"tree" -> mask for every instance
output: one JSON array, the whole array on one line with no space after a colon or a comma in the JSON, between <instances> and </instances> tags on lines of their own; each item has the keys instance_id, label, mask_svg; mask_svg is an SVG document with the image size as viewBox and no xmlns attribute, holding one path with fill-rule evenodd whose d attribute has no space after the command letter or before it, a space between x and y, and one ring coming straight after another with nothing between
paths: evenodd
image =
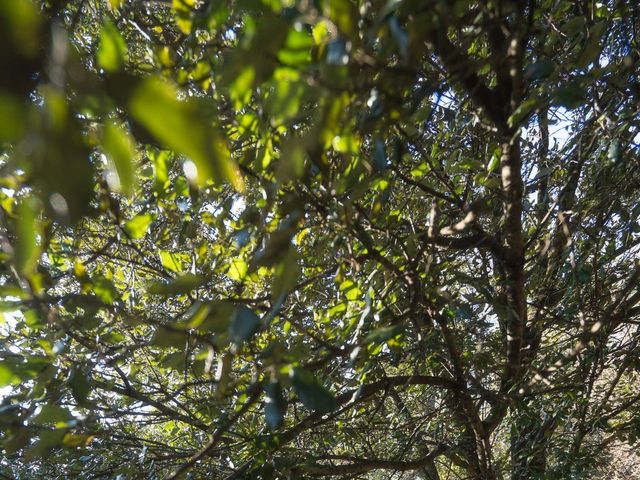
<instances>
[{"instance_id":1,"label":"tree","mask_svg":"<svg viewBox=\"0 0 640 480\"><path fill-rule=\"evenodd\" d=\"M4 396L0 408L1 474L7 478L352 478L493 479L600 478L640 437L640 362L639 167L640 85L637 72L640 5L635 1L465 0L353 0L277 1L155 0L1 0L0 56L5 73L0 81L1 265L0 385Z\"/></svg>"}]
</instances>

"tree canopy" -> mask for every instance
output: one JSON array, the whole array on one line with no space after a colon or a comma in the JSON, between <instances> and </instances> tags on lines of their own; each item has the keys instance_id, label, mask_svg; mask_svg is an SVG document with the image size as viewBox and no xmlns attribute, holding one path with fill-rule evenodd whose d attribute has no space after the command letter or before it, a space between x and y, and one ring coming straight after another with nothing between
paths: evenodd
<instances>
[{"instance_id":1,"label":"tree canopy","mask_svg":"<svg viewBox=\"0 0 640 480\"><path fill-rule=\"evenodd\" d=\"M640 2L630 0L0 0L0 449L0 477L20 479L86 478L147 479L549 479L636 478L640 461L632 452L640 437L640 78Z\"/></svg>"}]
</instances>

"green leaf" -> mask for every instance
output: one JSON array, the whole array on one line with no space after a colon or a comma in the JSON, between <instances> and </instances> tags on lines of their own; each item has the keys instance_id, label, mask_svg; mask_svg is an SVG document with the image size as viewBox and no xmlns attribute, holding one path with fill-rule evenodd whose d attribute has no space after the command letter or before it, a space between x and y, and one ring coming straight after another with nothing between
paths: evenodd
<instances>
[{"instance_id":1,"label":"green leaf","mask_svg":"<svg viewBox=\"0 0 640 480\"><path fill-rule=\"evenodd\" d=\"M118 180L115 185L115 190L120 191L128 195L132 193L135 186L135 170L133 164L133 158L135 154L135 145L131 136L123 129L114 123L109 122L105 126L104 131L103 146L108 157L114 164Z\"/></svg>"},{"instance_id":2,"label":"green leaf","mask_svg":"<svg viewBox=\"0 0 640 480\"><path fill-rule=\"evenodd\" d=\"M540 103L540 99L537 97L533 97L526 100L517 107L513 114L509 117L508 121L508 125L512 128L519 126L523 123Z\"/></svg>"},{"instance_id":3,"label":"green leaf","mask_svg":"<svg viewBox=\"0 0 640 480\"><path fill-rule=\"evenodd\" d=\"M23 134L25 127L25 112L24 105L17 98L0 91L0 142L17 139Z\"/></svg>"},{"instance_id":4,"label":"green leaf","mask_svg":"<svg viewBox=\"0 0 640 480\"><path fill-rule=\"evenodd\" d=\"M183 270L183 264L188 262L189 258L188 254L176 252L160 251L159 254L161 262L164 268L176 273L181 273Z\"/></svg>"},{"instance_id":5,"label":"green leaf","mask_svg":"<svg viewBox=\"0 0 640 480\"><path fill-rule=\"evenodd\" d=\"M622 156L622 151L621 144L619 139L614 139L610 144L608 149L607 156L610 161L614 163L618 163Z\"/></svg>"},{"instance_id":6,"label":"green leaf","mask_svg":"<svg viewBox=\"0 0 640 480\"><path fill-rule=\"evenodd\" d=\"M148 293L158 295L172 296L185 294L201 286L206 282L206 278L200 275L197 275L188 273L179 276L167 283L161 282L155 282L149 285L147 289Z\"/></svg>"},{"instance_id":7,"label":"green leaf","mask_svg":"<svg viewBox=\"0 0 640 480\"><path fill-rule=\"evenodd\" d=\"M250 338L256 333L260 326L260 319L254 312L244 305L236 307L235 314L230 326L230 332L232 340L236 343L239 344Z\"/></svg>"},{"instance_id":8,"label":"green leaf","mask_svg":"<svg viewBox=\"0 0 640 480\"><path fill-rule=\"evenodd\" d=\"M118 296L118 293L112 281L105 277L101 275L97 275L91 279L91 282L93 293L99 298L106 304L113 304Z\"/></svg>"},{"instance_id":9,"label":"green leaf","mask_svg":"<svg viewBox=\"0 0 640 480\"><path fill-rule=\"evenodd\" d=\"M67 447L80 447L88 445L92 441L94 437L90 435L75 434L68 432L63 436L63 444Z\"/></svg>"},{"instance_id":10,"label":"green leaf","mask_svg":"<svg viewBox=\"0 0 640 480\"><path fill-rule=\"evenodd\" d=\"M239 257L232 260L229 265L229 268L226 274L230 279L238 282L243 280L246 275L248 270L248 266L244 259Z\"/></svg>"},{"instance_id":11,"label":"green leaf","mask_svg":"<svg viewBox=\"0 0 640 480\"><path fill-rule=\"evenodd\" d=\"M48 423L63 423L73 419L74 418L68 409L55 405L50 404L46 404L41 407L40 411L37 415L33 420L34 423L40 425Z\"/></svg>"},{"instance_id":12,"label":"green leaf","mask_svg":"<svg viewBox=\"0 0 640 480\"><path fill-rule=\"evenodd\" d=\"M269 114L271 125L276 126L281 124L285 121L296 116L300 107L302 97L306 90L304 83L295 78L285 78L287 76L279 75L280 79L276 81L272 91L266 101L265 108Z\"/></svg>"},{"instance_id":13,"label":"green leaf","mask_svg":"<svg viewBox=\"0 0 640 480\"><path fill-rule=\"evenodd\" d=\"M343 292L348 301L353 301L358 300L361 296L362 292L358 286L354 281L347 279L340 284L339 289L342 293Z\"/></svg>"},{"instance_id":14,"label":"green leaf","mask_svg":"<svg viewBox=\"0 0 640 480\"><path fill-rule=\"evenodd\" d=\"M74 366L69 381L74 399L81 405L85 405L89 394L92 389L87 376L83 370L77 366Z\"/></svg>"},{"instance_id":15,"label":"green leaf","mask_svg":"<svg viewBox=\"0 0 640 480\"><path fill-rule=\"evenodd\" d=\"M329 390L324 387L318 380L318 379L309 372L300 368L293 368L291 375L291 379L293 387L300 400L306 408L319 413L324 414L331 412L336 408L336 400Z\"/></svg>"},{"instance_id":16,"label":"green leaf","mask_svg":"<svg viewBox=\"0 0 640 480\"><path fill-rule=\"evenodd\" d=\"M0 388L5 387L9 385L15 384L20 382L20 377L16 374L15 369L13 364L8 362L0 362Z\"/></svg>"},{"instance_id":17,"label":"green leaf","mask_svg":"<svg viewBox=\"0 0 640 480\"><path fill-rule=\"evenodd\" d=\"M561 30L570 36L574 36L584 32L586 20L585 17L581 15L577 15L572 17L561 26Z\"/></svg>"},{"instance_id":18,"label":"green leaf","mask_svg":"<svg viewBox=\"0 0 640 480\"><path fill-rule=\"evenodd\" d=\"M252 89L256 74L254 66L248 65L240 71L240 72L234 79L229 86L229 90L231 98L235 102L237 107L240 107L245 104L250 100Z\"/></svg>"},{"instance_id":19,"label":"green leaf","mask_svg":"<svg viewBox=\"0 0 640 480\"><path fill-rule=\"evenodd\" d=\"M97 60L100 67L107 72L114 72L120 70L124 64L127 53L127 45L117 28L111 21L107 20L103 25L100 34L100 41L97 53Z\"/></svg>"},{"instance_id":20,"label":"green leaf","mask_svg":"<svg viewBox=\"0 0 640 480\"><path fill-rule=\"evenodd\" d=\"M187 35L191 32L192 26L192 10L195 6L195 0L172 0L172 10L174 11L175 15L176 24L183 34Z\"/></svg>"},{"instance_id":21,"label":"green leaf","mask_svg":"<svg viewBox=\"0 0 640 480\"><path fill-rule=\"evenodd\" d=\"M375 142L373 158L373 165L376 170L381 171L385 170L389 168L389 163L386 151L385 142L381 139L377 139Z\"/></svg>"},{"instance_id":22,"label":"green leaf","mask_svg":"<svg viewBox=\"0 0 640 480\"><path fill-rule=\"evenodd\" d=\"M547 77L553 73L555 69L555 65L553 61L547 58L543 58L530 65L525 68L525 77L531 80L537 80L542 79Z\"/></svg>"},{"instance_id":23,"label":"green leaf","mask_svg":"<svg viewBox=\"0 0 640 480\"><path fill-rule=\"evenodd\" d=\"M557 89L554 96L557 104L568 109L573 109L577 108L583 104L586 98L586 90L576 81L572 81Z\"/></svg>"},{"instance_id":24,"label":"green leaf","mask_svg":"<svg viewBox=\"0 0 640 480\"><path fill-rule=\"evenodd\" d=\"M195 329L202 331L207 331L215 333L222 333L228 331L236 311L236 307L232 303L226 302L215 302L211 303L197 303L190 311L188 317L185 323L186 328Z\"/></svg>"},{"instance_id":25,"label":"green leaf","mask_svg":"<svg viewBox=\"0 0 640 480\"><path fill-rule=\"evenodd\" d=\"M277 166L276 177L281 183L295 178L300 178L304 175L305 169L305 157L306 153L304 141L299 138L292 138L285 142L282 148L279 162Z\"/></svg>"},{"instance_id":26,"label":"green leaf","mask_svg":"<svg viewBox=\"0 0 640 480\"><path fill-rule=\"evenodd\" d=\"M340 32L348 37L354 37L356 32L356 24L359 18L359 14L355 3L350 0L329 0L325 3L328 16L335 24L339 28Z\"/></svg>"},{"instance_id":27,"label":"green leaf","mask_svg":"<svg viewBox=\"0 0 640 480\"><path fill-rule=\"evenodd\" d=\"M172 85L156 78L151 78L142 82L134 92L130 105L131 114L137 120L154 136L169 148L185 155L193 162L193 168L186 168L192 180L196 180L198 184L203 185L210 179L220 182L228 181L238 190L243 190L244 186L242 178L220 132L215 129L194 100L178 100L178 92Z\"/></svg>"},{"instance_id":28,"label":"green leaf","mask_svg":"<svg viewBox=\"0 0 640 480\"><path fill-rule=\"evenodd\" d=\"M493 154L489 163L487 167L487 172L490 173L494 172L498 167L500 163L500 151L498 148L497 151Z\"/></svg>"},{"instance_id":29,"label":"green leaf","mask_svg":"<svg viewBox=\"0 0 640 480\"><path fill-rule=\"evenodd\" d=\"M40 235L39 228L38 212L39 210L37 201L33 198L27 198L20 203L17 210L17 222L15 252L14 258L17 270L22 275L29 278L35 271L41 251L38 241L38 236Z\"/></svg>"},{"instance_id":30,"label":"green leaf","mask_svg":"<svg viewBox=\"0 0 640 480\"><path fill-rule=\"evenodd\" d=\"M154 172L154 190L159 194L163 194L166 185L168 181L168 168L169 152L165 151L159 151L152 156Z\"/></svg>"},{"instance_id":31,"label":"green leaf","mask_svg":"<svg viewBox=\"0 0 640 480\"><path fill-rule=\"evenodd\" d=\"M29 442L31 437L27 428L19 428L18 431L4 441L2 445L5 451L9 456L26 446Z\"/></svg>"},{"instance_id":32,"label":"green leaf","mask_svg":"<svg viewBox=\"0 0 640 480\"><path fill-rule=\"evenodd\" d=\"M314 44L312 36L306 30L298 30L295 28L290 28L284 46L277 53L278 60L283 64L289 66L301 67L309 63L311 59L311 48Z\"/></svg>"},{"instance_id":33,"label":"green leaf","mask_svg":"<svg viewBox=\"0 0 640 480\"><path fill-rule=\"evenodd\" d=\"M156 330L150 341L151 344L162 347L167 347L184 348L187 340L189 336L186 332L174 330L160 325Z\"/></svg>"},{"instance_id":34,"label":"green leaf","mask_svg":"<svg viewBox=\"0 0 640 480\"><path fill-rule=\"evenodd\" d=\"M392 338L402 333L404 329L402 325L397 325L393 326L387 327L382 327L374 330L368 333L364 340L365 343L383 343Z\"/></svg>"},{"instance_id":35,"label":"green leaf","mask_svg":"<svg viewBox=\"0 0 640 480\"><path fill-rule=\"evenodd\" d=\"M301 273L301 269L299 263L299 259L295 248L290 247L288 252L283 261L277 264L275 268L273 280L271 288L272 297L274 300L290 292L296 285L299 279Z\"/></svg>"},{"instance_id":36,"label":"green leaf","mask_svg":"<svg viewBox=\"0 0 640 480\"><path fill-rule=\"evenodd\" d=\"M116 10L120 8L124 3L127 0L109 0L109 5L112 10Z\"/></svg>"},{"instance_id":37,"label":"green leaf","mask_svg":"<svg viewBox=\"0 0 640 480\"><path fill-rule=\"evenodd\" d=\"M586 68L600 56L605 44L602 38L607 29L608 22L604 21L600 21L592 25L589 29L589 34L588 39L576 62L577 65L581 68Z\"/></svg>"},{"instance_id":38,"label":"green leaf","mask_svg":"<svg viewBox=\"0 0 640 480\"><path fill-rule=\"evenodd\" d=\"M61 444L67 429L56 429L54 430L41 430L39 436L39 441L32 447L28 451L24 457L28 460L39 457L43 457L48 453L50 449Z\"/></svg>"},{"instance_id":39,"label":"green leaf","mask_svg":"<svg viewBox=\"0 0 640 480\"><path fill-rule=\"evenodd\" d=\"M287 410L287 403L283 393L282 385L278 382L271 382L264 387L265 395L265 402L264 406L265 412L265 417L267 424L271 430L275 430L283 424L285 415Z\"/></svg>"},{"instance_id":40,"label":"green leaf","mask_svg":"<svg viewBox=\"0 0 640 480\"><path fill-rule=\"evenodd\" d=\"M125 229L130 236L134 239L139 239L145 236L153 220L152 214L140 214L129 220L125 225Z\"/></svg>"}]
</instances>

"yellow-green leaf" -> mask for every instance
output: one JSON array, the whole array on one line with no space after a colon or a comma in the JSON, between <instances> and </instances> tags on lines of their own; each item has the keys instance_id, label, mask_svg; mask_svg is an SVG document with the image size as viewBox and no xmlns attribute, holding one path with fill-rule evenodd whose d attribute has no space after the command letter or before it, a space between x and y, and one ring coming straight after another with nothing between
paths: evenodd
<instances>
[{"instance_id":1,"label":"yellow-green leaf","mask_svg":"<svg viewBox=\"0 0 640 480\"><path fill-rule=\"evenodd\" d=\"M109 0L109 5L112 10L116 10L120 8L125 2L125 0Z\"/></svg>"},{"instance_id":2,"label":"yellow-green leaf","mask_svg":"<svg viewBox=\"0 0 640 480\"><path fill-rule=\"evenodd\" d=\"M244 259L240 258L236 258L231 261L227 275L231 280L238 281L242 281L247 274L248 266Z\"/></svg>"},{"instance_id":3,"label":"yellow-green leaf","mask_svg":"<svg viewBox=\"0 0 640 480\"><path fill-rule=\"evenodd\" d=\"M172 252L166 251L160 251L159 254L162 265L169 270L174 272L179 273L183 271L183 262L188 261L189 257L187 254L183 253Z\"/></svg>"},{"instance_id":4,"label":"yellow-green leaf","mask_svg":"<svg viewBox=\"0 0 640 480\"><path fill-rule=\"evenodd\" d=\"M179 276L167 283L157 282L151 284L147 289L150 294L171 296L172 295L181 295L190 292L190 291L203 285L207 281L202 275L187 274Z\"/></svg>"},{"instance_id":5,"label":"yellow-green leaf","mask_svg":"<svg viewBox=\"0 0 640 480\"><path fill-rule=\"evenodd\" d=\"M359 17L357 8L351 0L330 0L326 3L328 16L337 26L340 31L345 35L351 37L355 36L355 27Z\"/></svg>"},{"instance_id":6,"label":"yellow-green leaf","mask_svg":"<svg viewBox=\"0 0 640 480\"><path fill-rule=\"evenodd\" d=\"M131 136L123 129L114 123L106 123L104 131L103 146L109 158L113 163L118 181L112 186L128 195L133 192L135 184L135 171L132 160L135 154L135 145Z\"/></svg>"},{"instance_id":7,"label":"yellow-green leaf","mask_svg":"<svg viewBox=\"0 0 640 480\"><path fill-rule=\"evenodd\" d=\"M141 214L136 216L130 220L125 224L125 229L130 236L134 239L138 239L145 236L151 223L152 223L153 219L152 215L148 214Z\"/></svg>"},{"instance_id":8,"label":"yellow-green leaf","mask_svg":"<svg viewBox=\"0 0 640 480\"><path fill-rule=\"evenodd\" d=\"M23 200L18 207L17 214L17 225L15 251L15 256L14 258L17 270L21 274L28 277L34 273L40 254L41 249L38 243L39 232L38 209L37 201L32 198Z\"/></svg>"},{"instance_id":9,"label":"yellow-green leaf","mask_svg":"<svg viewBox=\"0 0 640 480\"><path fill-rule=\"evenodd\" d=\"M189 170L190 178L201 185L210 179L217 181L228 181L238 190L243 190L243 182L237 166L232 158L221 133L215 129L194 100L178 100L178 92L172 85L156 78L145 80L136 90L130 103L131 113L150 133L169 148L185 155L192 160L195 171Z\"/></svg>"},{"instance_id":10,"label":"yellow-green leaf","mask_svg":"<svg viewBox=\"0 0 640 480\"><path fill-rule=\"evenodd\" d=\"M108 72L112 72L120 70L124 64L127 53L127 45L117 28L113 23L107 20L102 27L100 35L100 41L97 53L97 60L100 67Z\"/></svg>"},{"instance_id":11,"label":"yellow-green leaf","mask_svg":"<svg viewBox=\"0 0 640 480\"><path fill-rule=\"evenodd\" d=\"M191 32L192 22L191 16L192 14L192 10L195 6L195 0L173 0L172 4L172 8L175 14L176 19L176 23L178 27L184 34L188 34Z\"/></svg>"},{"instance_id":12,"label":"yellow-green leaf","mask_svg":"<svg viewBox=\"0 0 640 480\"><path fill-rule=\"evenodd\" d=\"M0 388L12 384L17 383L21 380L18 375L16 375L14 366L8 362L0 362Z\"/></svg>"}]
</instances>

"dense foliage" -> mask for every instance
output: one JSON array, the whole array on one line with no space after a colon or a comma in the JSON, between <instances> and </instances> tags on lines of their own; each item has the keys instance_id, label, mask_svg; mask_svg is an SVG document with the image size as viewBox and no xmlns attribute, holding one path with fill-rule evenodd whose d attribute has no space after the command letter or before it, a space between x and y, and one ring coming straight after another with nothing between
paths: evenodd
<instances>
[{"instance_id":1,"label":"dense foliage","mask_svg":"<svg viewBox=\"0 0 640 480\"><path fill-rule=\"evenodd\" d=\"M640 161L639 1L585 0L0 0L0 333L0 476L4 478L139 478L291 479L318 478L524 479L637 478L614 470L616 456L627 457L640 437Z\"/></svg>"}]
</instances>

